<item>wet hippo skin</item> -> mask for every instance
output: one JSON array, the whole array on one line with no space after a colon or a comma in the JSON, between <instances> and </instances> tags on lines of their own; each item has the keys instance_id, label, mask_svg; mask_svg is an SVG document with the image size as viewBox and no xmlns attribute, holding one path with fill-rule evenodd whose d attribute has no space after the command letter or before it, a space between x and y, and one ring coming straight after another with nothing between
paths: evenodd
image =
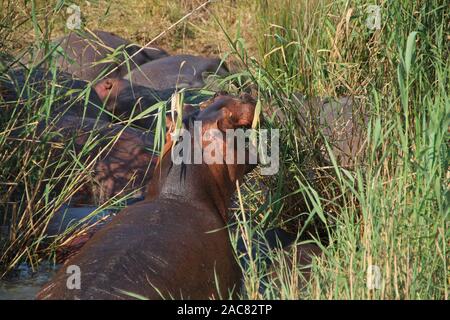
<instances>
[{"instance_id":1,"label":"wet hippo skin","mask_svg":"<svg viewBox=\"0 0 450 320\"><path fill-rule=\"evenodd\" d=\"M255 234L252 239L252 243L251 258L249 256L246 244L243 238L239 238L237 244L237 253L241 256L240 261L244 269L248 267L250 259L256 260L258 256L260 258L259 264L263 264L270 265L271 261L269 257L269 252L276 249L281 249L287 247L295 241L296 237L294 234L286 232L286 231L280 228L274 228L268 230L264 232L264 236L262 236Z\"/></svg>"},{"instance_id":2,"label":"wet hippo skin","mask_svg":"<svg viewBox=\"0 0 450 320\"><path fill-rule=\"evenodd\" d=\"M239 286L241 274L231 247L226 226L228 206L235 187L235 181L242 179L243 175L253 167L245 164L184 164L177 165L173 163L170 156L172 143L168 137L163 159L156 169L145 200L128 207L115 217L88 241L78 254L69 260L52 281L43 288L38 295L37 299L132 299L126 292L137 294L150 299L173 298L193 299L228 298L228 293ZM190 129L191 120L203 121L203 129L219 128L226 129L251 127L255 108L254 101L226 96L217 96L206 109L194 114L185 122ZM81 271L81 290L68 290L66 284L68 275L65 268L70 265L78 265ZM214 142L202 140L202 147Z\"/></svg>"},{"instance_id":3,"label":"wet hippo skin","mask_svg":"<svg viewBox=\"0 0 450 320\"><path fill-rule=\"evenodd\" d=\"M53 41L53 45L58 45L65 54L57 54L56 63L60 70L67 72L80 79L91 81L101 78L108 73L110 78L121 77L125 75L137 66L153 60L168 56L167 52L160 48L152 46L141 49L142 47L131 43L127 40L119 36L109 32L96 30L96 31L79 34L72 32ZM127 63L123 63L128 57L134 56ZM38 53L38 60L43 58L43 54Z\"/></svg>"},{"instance_id":4,"label":"wet hippo skin","mask_svg":"<svg viewBox=\"0 0 450 320\"><path fill-rule=\"evenodd\" d=\"M172 88L200 88L204 86L204 82L205 74L216 74L220 76L228 75L228 68L223 64L219 58L212 58L189 55L175 55L152 61L142 65L130 72L125 78L131 81L133 85L138 85L150 87L157 90L162 90Z\"/></svg>"}]
</instances>

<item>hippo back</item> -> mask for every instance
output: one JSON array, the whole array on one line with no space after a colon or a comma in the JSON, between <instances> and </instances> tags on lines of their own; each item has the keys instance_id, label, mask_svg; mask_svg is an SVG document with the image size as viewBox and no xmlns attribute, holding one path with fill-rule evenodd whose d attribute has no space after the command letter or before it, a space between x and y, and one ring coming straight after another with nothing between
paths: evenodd
<instances>
[{"instance_id":1,"label":"hippo back","mask_svg":"<svg viewBox=\"0 0 450 320\"><path fill-rule=\"evenodd\" d=\"M162 90L172 88L200 88L204 86L204 82L205 74L216 74L223 77L229 71L219 58L211 58L188 55L177 55L159 59L145 64L135 69L125 77L134 85L138 85L150 87L157 90Z\"/></svg>"},{"instance_id":2,"label":"hippo back","mask_svg":"<svg viewBox=\"0 0 450 320\"><path fill-rule=\"evenodd\" d=\"M57 53L56 64L60 70L67 72L80 79L88 81L92 81L100 79L107 75L109 78L117 78L125 75L137 66L162 57L168 56L167 52L160 48L152 46L147 47L141 50L141 46L132 44L127 40L119 36L109 32L96 30L90 33L80 34L73 32L52 41L53 45L59 47L55 50ZM42 50L38 50L36 62L44 58L44 54ZM30 63L28 55L22 59L22 63L26 64ZM131 60L128 58L133 56Z\"/></svg>"},{"instance_id":3,"label":"hippo back","mask_svg":"<svg viewBox=\"0 0 450 320\"><path fill-rule=\"evenodd\" d=\"M209 214L210 209L194 206L176 199L158 199L151 203L145 202L138 203L124 210L97 233L91 239L75 257L67 262L52 281L43 288L38 295L38 299L132 299L136 294L149 299L173 298L180 299L206 299L210 297L228 298L228 288L234 288L239 282L239 268L231 251L227 231L223 229L223 222L220 216ZM74 264L81 267L81 289L69 290L66 285L69 274L66 273L67 267ZM215 272L220 275L221 283L215 284Z\"/></svg>"},{"instance_id":4,"label":"hippo back","mask_svg":"<svg viewBox=\"0 0 450 320\"><path fill-rule=\"evenodd\" d=\"M82 154L83 163L94 161L92 178L94 183L85 185L80 191L77 198L73 202L85 205L89 204L102 203L119 194L123 196L130 193L137 197L144 193L144 188L150 180L157 158L153 150L154 134L133 128L89 118L82 119L71 115L65 115L50 125L57 131L60 138L67 143L73 139L74 151L78 154ZM82 153L85 148L90 150L89 154ZM42 124L47 126L50 124Z\"/></svg>"},{"instance_id":5,"label":"hippo back","mask_svg":"<svg viewBox=\"0 0 450 320\"><path fill-rule=\"evenodd\" d=\"M65 113L81 117L98 118L106 121L110 118L102 109L103 104L93 88L85 81L73 78L73 76L67 73L58 71L53 74L51 71L40 68L29 71L23 68L11 69L0 78L0 90L3 101L15 105L23 105L28 102L44 104L45 101L51 101L50 108L50 115L55 116L61 113Z\"/></svg>"}]
</instances>

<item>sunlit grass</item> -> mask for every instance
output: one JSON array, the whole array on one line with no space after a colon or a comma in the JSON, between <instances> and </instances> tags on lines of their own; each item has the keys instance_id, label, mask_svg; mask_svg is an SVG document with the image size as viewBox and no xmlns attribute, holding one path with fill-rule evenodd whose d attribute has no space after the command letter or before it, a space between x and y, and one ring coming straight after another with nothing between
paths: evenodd
<instances>
[{"instance_id":1,"label":"sunlit grass","mask_svg":"<svg viewBox=\"0 0 450 320\"><path fill-rule=\"evenodd\" d=\"M372 30L367 27L367 3L363 1L299 1L276 0L234 4L233 0L212 4L208 9L164 37L156 44L171 45L174 52L188 51L193 53L215 41L221 46L209 52L220 53L241 66L241 72L229 77L222 86L235 93L240 86L253 92L263 104L264 127L281 129L280 174L266 178L254 172L240 188L240 193L232 210L233 226L230 230L233 248L241 237L249 253L255 244L250 240L257 234L263 237L265 231L273 227L281 227L296 234L298 243L315 243L323 248L323 255L313 260L311 280L305 284L293 253L270 252L269 257L276 269L267 268L259 255L252 256L244 272L242 299L448 299L449 192L448 155L450 102L448 42L450 34L448 9L441 0L381 2L381 30ZM50 87L42 98L43 103L26 105L24 109L1 114L0 147L1 225L12 221L12 236L0 253L2 261L11 268L24 260L35 266L42 257L37 254L44 226L53 213L85 182L92 163L84 163L67 146L58 161L48 161L52 153L47 138L33 136L12 141L11 133L14 128L26 127L26 133L33 133L54 98ZM166 5L156 0L136 5L113 1L110 6L93 6L85 10L88 28L106 28L144 44L201 2L182 1L179 5ZM353 167L340 167L328 146L334 143L323 138L322 130L309 107L295 99L294 94L305 98L351 96L355 98L355 115L368 114L367 122L360 123L365 140L363 158ZM45 10L54 23L38 25L45 14L41 11L32 13L31 34L35 35L35 46L44 47L52 29L60 35L63 8L55 6L54 11ZM380 268L382 281L380 289L367 289L367 270L372 264ZM0 35L10 53L15 53L11 43L16 31L2 28ZM128 24L121 21L136 14L136 9L145 17L156 19L151 23L141 24L137 18ZM18 25L15 18L19 13L11 9L11 14L2 15L2 24ZM65 183L62 193L55 198L52 192L60 180ZM308 111L307 126L299 122L300 109ZM12 57L4 53L1 58L2 65ZM329 154L327 164L317 154ZM56 173L48 178L48 171Z\"/></svg>"}]
</instances>

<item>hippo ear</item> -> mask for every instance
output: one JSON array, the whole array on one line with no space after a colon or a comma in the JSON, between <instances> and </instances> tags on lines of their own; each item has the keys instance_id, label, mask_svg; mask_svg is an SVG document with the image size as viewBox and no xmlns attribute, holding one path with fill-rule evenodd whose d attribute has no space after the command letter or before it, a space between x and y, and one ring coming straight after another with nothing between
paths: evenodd
<instances>
[{"instance_id":1,"label":"hippo ear","mask_svg":"<svg viewBox=\"0 0 450 320\"><path fill-rule=\"evenodd\" d=\"M107 98L111 91L114 85L114 80L107 78L106 78L97 83L94 87L94 89L101 100L101 101L105 101L106 97Z\"/></svg>"}]
</instances>

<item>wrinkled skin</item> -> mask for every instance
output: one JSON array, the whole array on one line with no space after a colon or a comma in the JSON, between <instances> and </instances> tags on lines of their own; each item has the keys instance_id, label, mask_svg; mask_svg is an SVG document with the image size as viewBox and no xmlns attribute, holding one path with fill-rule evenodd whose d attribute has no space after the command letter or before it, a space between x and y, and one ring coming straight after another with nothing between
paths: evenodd
<instances>
[{"instance_id":1,"label":"wrinkled skin","mask_svg":"<svg viewBox=\"0 0 450 320\"><path fill-rule=\"evenodd\" d=\"M38 299L131 299L124 291L134 293L152 299L161 299L160 293L165 298L179 298L190 299L227 298L230 290L236 289L240 282L241 272L235 260L226 229L227 212L234 189L236 180L241 180L249 168L247 164L187 164L175 165L170 158L172 142L166 144L163 158L156 170L145 200L128 207L112 219L110 223L92 237L77 255L70 259L51 282L42 289L38 295ZM249 99L239 99L226 96L217 96L211 103L212 111L205 110L192 115L193 120L203 120L203 129L250 127L252 122L238 119L233 121L235 115L241 114L244 109L251 114L245 114L245 119L253 119L256 104ZM67 279L66 268L70 265L78 265L81 270L81 290L68 290L66 284ZM202 147L215 142L202 140Z\"/></svg>"},{"instance_id":2,"label":"wrinkled skin","mask_svg":"<svg viewBox=\"0 0 450 320\"><path fill-rule=\"evenodd\" d=\"M107 76L111 78L122 77L137 66L153 60L168 56L168 53L162 49L157 47L146 47L138 53L136 53L141 47L137 45L132 44L128 41L112 33L103 31L95 31L81 36L72 32L65 36L54 40L52 44L59 45L64 52L66 56L59 54L56 60L57 65L61 70L69 73L80 79L88 81L92 81L101 78L111 71L111 73ZM132 60L128 60L128 64L123 62L135 53ZM38 55L40 59L43 55ZM116 54L114 53L119 49ZM98 63L103 60L105 61Z\"/></svg>"},{"instance_id":3,"label":"wrinkled skin","mask_svg":"<svg viewBox=\"0 0 450 320\"><path fill-rule=\"evenodd\" d=\"M50 113L52 117L62 113L80 117L98 118L105 121L111 118L101 110L103 103L100 98L96 93L94 89L91 89L86 81L75 79L70 74L63 72L58 72L54 75L48 70L39 68L31 71L24 69L11 69L0 78L0 92L4 102L12 107L19 105L23 106L26 102L39 103L43 103L48 97L48 93L53 92L53 98Z\"/></svg>"},{"instance_id":4,"label":"wrinkled skin","mask_svg":"<svg viewBox=\"0 0 450 320\"><path fill-rule=\"evenodd\" d=\"M150 87L157 90L161 90L173 88L200 88L204 86L205 74L215 74L223 76L228 74L228 68L217 58L210 58L198 56L186 55L177 55L163 58L142 65L130 72L125 78L131 81L133 85L138 85Z\"/></svg>"},{"instance_id":5,"label":"wrinkled skin","mask_svg":"<svg viewBox=\"0 0 450 320\"><path fill-rule=\"evenodd\" d=\"M121 120L126 121L145 111L145 109L153 106L159 102L164 101L170 102L172 95L176 92L176 88L172 88L161 90L157 90L147 87L136 85L132 85L128 80L122 79L104 79L94 86L98 95L105 103L106 109L116 116ZM133 121L133 124L141 127L145 129L153 129L156 123L157 116L159 110L156 109L145 117ZM194 91L186 91L184 94L184 101L190 103L197 104L209 98L209 97ZM166 111L170 111L170 104L166 106Z\"/></svg>"}]
</instances>

